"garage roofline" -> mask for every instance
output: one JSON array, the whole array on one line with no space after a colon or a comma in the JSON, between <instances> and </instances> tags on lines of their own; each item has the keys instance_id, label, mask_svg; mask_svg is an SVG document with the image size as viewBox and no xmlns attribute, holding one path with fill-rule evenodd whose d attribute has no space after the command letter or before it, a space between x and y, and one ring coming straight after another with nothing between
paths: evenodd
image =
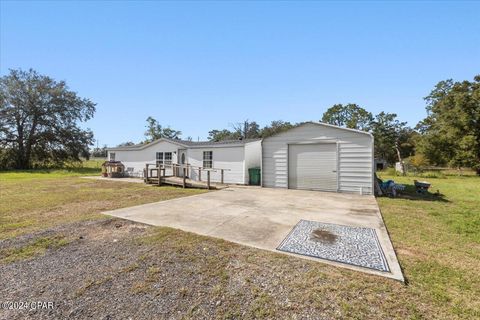
<instances>
[{"instance_id":1,"label":"garage roofline","mask_svg":"<svg viewBox=\"0 0 480 320\"><path fill-rule=\"evenodd\" d=\"M280 132L268 137L262 139L262 141L278 135L289 131L307 124L311 124L323 126L342 130L358 133L367 135L374 139L373 135L369 132L364 131L360 130L342 127L322 122L312 121L306 121L291 128L285 131Z\"/></svg>"},{"instance_id":2,"label":"garage roofline","mask_svg":"<svg viewBox=\"0 0 480 320\"><path fill-rule=\"evenodd\" d=\"M369 132L364 131L356 129L342 127L322 122L321 122L310 121L303 124L309 124L307 123L314 124L329 127L330 127L347 131L349 131L364 134L368 135L373 138L373 135Z\"/></svg>"}]
</instances>

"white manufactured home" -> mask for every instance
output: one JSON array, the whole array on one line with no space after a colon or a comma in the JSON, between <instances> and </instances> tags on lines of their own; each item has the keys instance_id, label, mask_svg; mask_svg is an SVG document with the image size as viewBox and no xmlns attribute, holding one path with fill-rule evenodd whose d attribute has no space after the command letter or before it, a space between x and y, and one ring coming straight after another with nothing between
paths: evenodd
<instances>
[{"instance_id":1,"label":"white manufactured home","mask_svg":"<svg viewBox=\"0 0 480 320\"><path fill-rule=\"evenodd\" d=\"M180 167L185 166L219 169L225 169L224 176L224 183L231 184L248 184L248 168L256 167L260 167L261 161L261 139L212 142L197 142L162 138L147 144L126 147L108 148L108 159L122 162L125 167L125 172L127 176L143 177L144 171L146 164L166 165L167 169L167 175L171 175L173 170L170 166L177 163ZM221 182L220 170L215 170L211 171L211 182ZM189 178L193 180L199 180L198 171L194 170L189 170Z\"/></svg>"},{"instance_id":2,"label":"white manufactured home","mask_svg":"<svg viewBox=\"0 0 480 320\"><path fill-rule=\"evenodd\" d=\"M261 168L261 186L268 187L372 194L374 181L374 139L370 133L316 122L307 122L289 130L261 140L241 140L217 142L197 142L167 139L160 139L145 145L107 149L109 160L121 161L125 166L127 175L142 177L146 163L165 165L177 164L206 168L225 169L224 183L233 184L249 184L248 168ZM221 179L219 170L212 172L211 180L218 183ZM191 169L189 179L198 180L198 173Z\"/></svg>"}]
</instances>

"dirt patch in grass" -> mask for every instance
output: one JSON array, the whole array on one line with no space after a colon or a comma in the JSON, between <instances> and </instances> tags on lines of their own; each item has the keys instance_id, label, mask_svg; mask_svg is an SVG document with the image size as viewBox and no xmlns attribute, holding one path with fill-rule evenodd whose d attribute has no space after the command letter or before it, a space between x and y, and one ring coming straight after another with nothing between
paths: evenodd
<instances>
[{"instance_id":1,"label":"dirt patch in grass","mask_svg":"<svg viewBox=\"0 0 480 320\"><path fill-rule=\"evenodd\" d=\"M413 257L419 259L427 259L428 257L426 253L418 251L419 250L404 248L397 248L396 253L401 255L406 256Z\"/></svg>"}]
</instances>

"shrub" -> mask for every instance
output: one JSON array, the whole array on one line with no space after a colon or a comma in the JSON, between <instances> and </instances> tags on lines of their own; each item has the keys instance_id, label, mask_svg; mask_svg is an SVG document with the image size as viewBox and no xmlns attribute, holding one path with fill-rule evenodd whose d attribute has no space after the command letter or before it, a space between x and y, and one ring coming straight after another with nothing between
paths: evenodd
<instances>
[{"instance_id":1,"label":"shrub","mask_svg":"<svg viewBox=\"0 0 480 320\"><path fill-rule=\"evenodd\" d=\"M429 164L428 159L422 154L414 154L416 155L410 157L406 159L406 164L411 167L417 172L422 172Z\"/></svg>"}]
</instances>

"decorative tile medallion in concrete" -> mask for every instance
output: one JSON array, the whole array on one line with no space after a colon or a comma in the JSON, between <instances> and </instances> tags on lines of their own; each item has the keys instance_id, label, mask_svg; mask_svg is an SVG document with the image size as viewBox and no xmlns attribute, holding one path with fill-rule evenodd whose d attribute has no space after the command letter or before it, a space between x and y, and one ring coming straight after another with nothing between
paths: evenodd
<instances>
[{"instance_id":1,"label":"decorative tile medallion in concrete","mask_svg":"<svg viewBox=\"0 0 480 320\"><path fill-rule=\"evenodd\" d=\"M304 220L300 220L276 250L278 250L303 255L334 261L381 271L385 272L389 272L390 270L374 229L363 227L354 227L335 224L322 223L314 221Z\"/></svg>"}]
</instances>

